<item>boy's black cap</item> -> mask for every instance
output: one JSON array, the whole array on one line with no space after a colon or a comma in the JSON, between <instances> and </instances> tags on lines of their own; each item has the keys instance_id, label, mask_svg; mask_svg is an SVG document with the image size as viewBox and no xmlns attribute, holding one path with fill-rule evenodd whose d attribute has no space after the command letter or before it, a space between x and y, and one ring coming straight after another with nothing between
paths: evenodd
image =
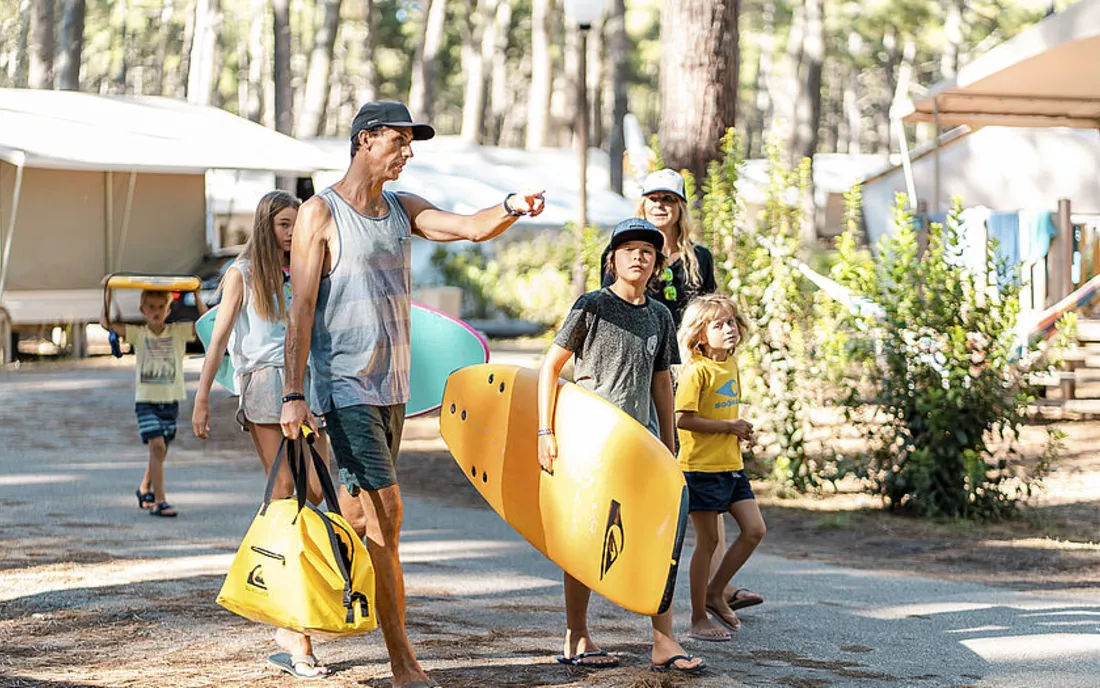
<instances>
[{"instance_id":1,"label":"boy's black cap","mask_svg":"<svg viewBox=\"0 0 1100 688\"><path fill-rule=\"evenodd\" d=\"M367 130L382 126L401 127L409 127L412 131L414 140L427 140L433 138L435 134L434 128L427 124L413 122L408 109L404 104L392 101L367 102L359 110L353 121L351 131L351 138L354 139L360 131Z\"/></svg>"},{"instance_id":2,"label":"boy's black cap","mask_svg":"<svg viewBox=\"0 0 1100 688\"><path fill-rule=\"evenodd\" d=\"M614 250L620 245L629 241L643 241L653 244L658 251L663 250L664 238L663 233L647 220L640 218L628 218L618 223L612 233L610 241L610 250Z\"/></svg>"}]
</instances>

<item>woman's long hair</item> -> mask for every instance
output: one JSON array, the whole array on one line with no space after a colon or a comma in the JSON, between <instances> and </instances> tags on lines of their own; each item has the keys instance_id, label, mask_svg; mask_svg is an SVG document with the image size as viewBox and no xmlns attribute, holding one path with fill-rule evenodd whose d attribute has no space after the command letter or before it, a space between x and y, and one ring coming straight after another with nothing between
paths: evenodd
<instances>
[{"instance_id":1,"label":"woman's long hair","mask_svg":"<svg viewBox=\"0 0 1100 688\"><path fill-rule=\"evenodd\" d=\"M240 256L250 262L250 294L254 308L261 318L270 322L285 321L287 317L286 304L283 294L283 253L275 234L274 220L279 213L288 208L298 209L301 204L299 199L284 191L278 190L266 193L257 206L252 234Z\"/></svg>"},{"instance_id":2,"label":"woman's long hair","mask_svg":"<svg viewBox=\"0 0 1100 688\"><path fill-rule=\"evenodd\" d=\"M693 289L698 289L702 283L702 278L697 258L694 250L695 244L694 238L695 225L689 204L682 199L677 198L677 204L679 208L679 217L676 225L677 237L676 249L681 255L684 266L688 285ZM636 210L636 217L646 219L644 206L646 197L642 196Z\"/></svg>"},{"instance_id":3,"label":"woman's long hair","mask_svg":"<svg viewBox=\"0 0 1100 688\"><path fill-rule=\"evenodd\" d=\"M694 358L703 355L703 345L707 325L713 321L733 317L737 323L742 343L747 335L747 324L730 297L720 294L709 294L692 299L686 308L677 334L677 338L681 354L681 359L684 364L690 363Z\"/></svg>"}]
</instances>

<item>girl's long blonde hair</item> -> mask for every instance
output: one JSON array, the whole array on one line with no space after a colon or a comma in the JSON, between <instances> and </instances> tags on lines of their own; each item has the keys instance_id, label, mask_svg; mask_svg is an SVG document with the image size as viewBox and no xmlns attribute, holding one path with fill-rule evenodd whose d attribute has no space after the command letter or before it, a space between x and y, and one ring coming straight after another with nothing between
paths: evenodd
<instances>
[{"instance_id":1,"label":"girl's long blonde hair","mask_svg":"<svg viewBox=\"0 0 1100 688\"><path fill-rule=\"evenodd\" d=\"M742 342L747 334L747 324L731 297L715 293L693 298L685 309L681 324L677 334L677 338L681 354L681 359L685 364L702 355L706 328L710 322L731 317L736 320Z\"/></svg>"},{"instance_id":2,"label":"girl's long blonde hair","mask_svg":"<svg viewBox=\"0 0 1100 688\"><path fill-rule=\"evenodd\" d=\"M702 278L697 258L694 250L695 244L694 238L695 226L690 206L686 201L677 197L677 204L679 208L679 216L676 226L677 234L676 251L680 253L684 266L688 285L693 289L698 289L702 283ZM646 220L644 204L646 196L642 196L636 209L636 217Z\"/></svg>"},{"instance_id":3,"label":"girl's long blonde hair","mask_svg":"<svg viewBox=\"0 0 1100 688\"><path fill-rule=\"evenodd\" d=\"M264 195L256 209L253 232L241 254L250 264L250 294L254 308L261 318L270 322L283 321L287 318L286 303L283 292L282 250L275 235L274 219L279 213L288 208L298 209L301 204L299 199L287 192L276 189Z\"/></svg>"}]
</instances>

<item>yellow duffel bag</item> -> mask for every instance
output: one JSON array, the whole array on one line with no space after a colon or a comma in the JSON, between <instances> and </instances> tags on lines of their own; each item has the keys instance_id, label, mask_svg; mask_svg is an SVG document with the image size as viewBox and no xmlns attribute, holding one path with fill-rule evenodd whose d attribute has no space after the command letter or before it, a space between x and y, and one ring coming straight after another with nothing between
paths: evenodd
<instances>
[{"instance_id":1,"label":"yellow duffel bag","mask_svg":"<svg viewBox=\"0 0 1100 688\"><path fill-rule=\"evenodd\" d=\"M366 547L340 513L332 482L324 462L310 443L309 452L319 477L329 512L324 512L306 501L306 460L303 442L284 440L270 472L263 503L242 541L217 598L218 604L245 618L313 635L334 637L361 634L376 628L374 571ZM275 477L284 453L294 476L297 496L278 500L271 500Z\"/></svg>"}]
</instances>

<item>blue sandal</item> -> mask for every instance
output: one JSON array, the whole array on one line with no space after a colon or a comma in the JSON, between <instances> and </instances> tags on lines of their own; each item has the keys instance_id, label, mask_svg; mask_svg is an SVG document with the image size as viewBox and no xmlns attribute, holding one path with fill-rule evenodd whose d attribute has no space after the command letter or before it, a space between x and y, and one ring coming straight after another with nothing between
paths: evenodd
<instances>
[{"instance_id":1,"label":"blue sandal","mask_svg":"<svg viewBox=\"0 0 1100 688\"><path fill-rule=\"evenodd\" d=\"M155 495L152 491L143 493L139 487L135 492L138 502L138 506L143 510L151 509L155 504Z\"/></svg>"},{"instance_id":2,"label":"blue sandal","mask_svg":"<svg viewBox=\"0 0 1100 688\"><path fill-rule=\"evenodd\" d=\"M163 517L175 517L179 514L172 505L166 502L162 502L151 509L150 514L154 516ZM169 511L172 513L165 513Z\"/></svg>"}]
</instances>

